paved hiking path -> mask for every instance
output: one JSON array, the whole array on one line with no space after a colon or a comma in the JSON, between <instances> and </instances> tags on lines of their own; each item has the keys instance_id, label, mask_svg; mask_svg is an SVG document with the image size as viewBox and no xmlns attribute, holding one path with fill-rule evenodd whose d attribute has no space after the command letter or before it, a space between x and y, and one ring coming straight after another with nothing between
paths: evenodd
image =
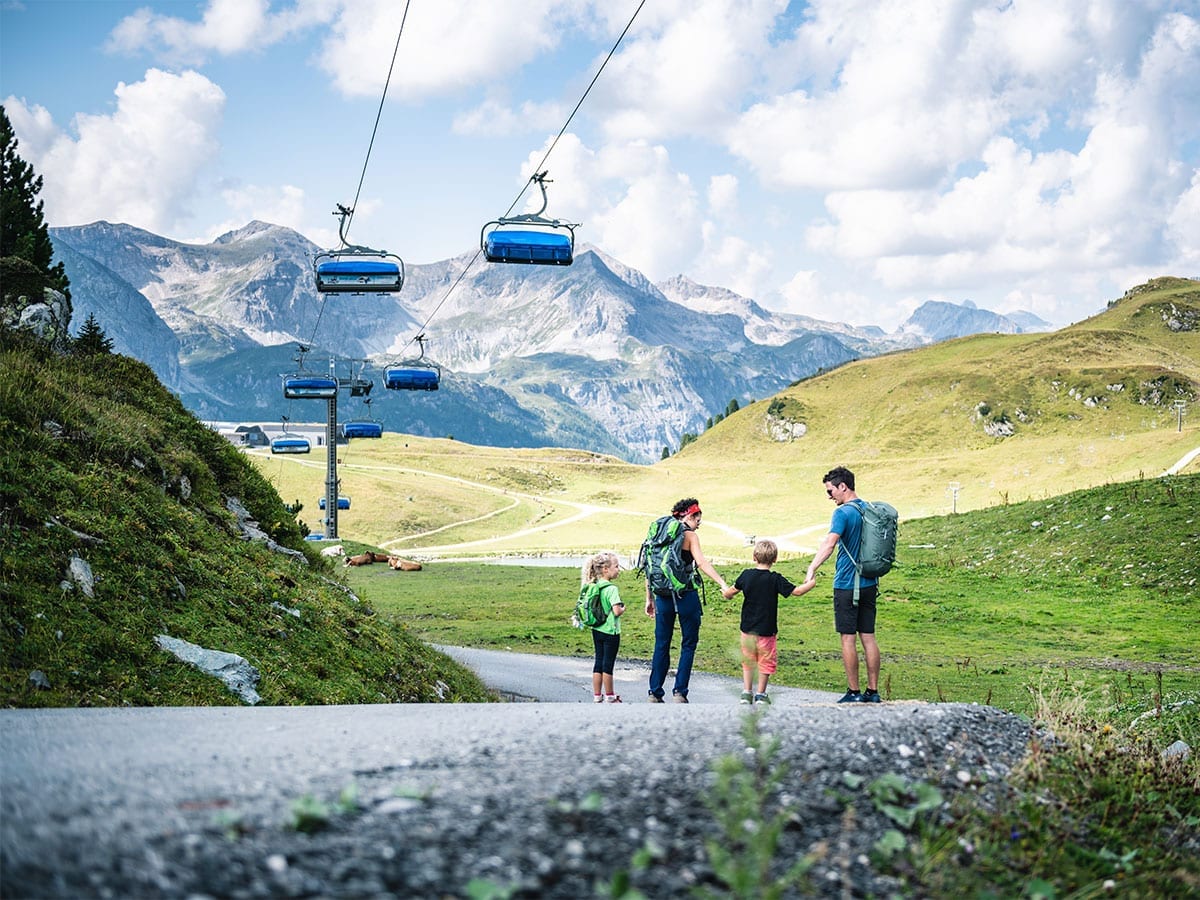
<instances>
[{"instance_id":1,"label":"paved hiking path","mask_svg":"<svg viewBox=\"0 0 1200 900\"><path fill-rule=\"evenodd\" d=\"M738 704L736 680L696 673L689 705L644 701L646 669L628 663L617 674L625 704L590 703L590 661L444 648L479 672L495 689L541 702L355 706L0 710L0 895L6 898L171 897L469 897L471 881L493 887L493 896L587 898L618 871L629 872L633 886L652 899L685 896L695 885L722 886L707 859L706 840L724 840L711 810L714 762L720 758L756 759L746 749L746 716L781 743L774 767L785 774L782 794L748 816L774 815L782 798L793 812L777 852L781 866L813 853L810 891L830 897L903 895L903 883L868 863L871 848L894 824L869 797L868 784L888 771L937 785L947 798L957 791L988 793L1000 784L1027 747L1029 723L997 710L962 704L895 703L839 705L823 692L773 689L774 704L755 714Z\"/></svg>"}]
</instances>

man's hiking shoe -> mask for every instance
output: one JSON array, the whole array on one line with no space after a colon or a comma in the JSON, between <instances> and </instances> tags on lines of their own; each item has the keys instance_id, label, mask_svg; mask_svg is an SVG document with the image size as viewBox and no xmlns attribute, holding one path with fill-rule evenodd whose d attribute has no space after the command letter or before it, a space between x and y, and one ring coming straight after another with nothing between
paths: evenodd
<instances>
[{"instance_id":1,"label":"man's hiking shoe","mask_svg":"<svg viewBox=\"0 0 1200 900\"><path fill-rule=\"evenodd\" d=\"M753 694L749 691L743 691L740 696L740 704L746 705L750 705L753 701Z\"/></svg>"},{"instance_id":2,"label":"man's hiking shoe","mask_svg":"<svg viewBox=\"0 0 1200 900\"><path fill-rule=\"evenodd\" d=\"M881 698L879 692L876 690L872 690L868 689L861 694L861 702L868 703L881 703Z\"/></svg>"},{"instance_id":3,"label":"man's hiking shoe","mask_svg":"<svg viewBox=\"0 0 1200 900\"><path fill-rule=\"evenodd\" d=\"M842 698L836 702L841 703L853 703L862 702L862 694L858 691L848 690Z\"/></svg>"},{"instance_id":4,"label":"man's hiking shoe","mask_svg":"<svg viewBox=\"0 0 1200 900\"><path fill-rule=\"evenodd\" d=\"M663 697L659 696L655 694L650 693L647 698L649 703L664 703Z\"/></svg>"},{"instance_id":5,"label":"man's hiking shoe","mask_svg":"<svg viewBox=\"0 0 1200 900\"><path fill-rule=\"evenodd\" d=\"M673 698L674 702L679 703L683 703L685 704L689 702L688 698L686 694L678 693L673 693Z\"/></svg>"},{"instance_id":6,"label":"man's hiking shoe","mask_svg":"<svg viewBox=\"0 0 1200 900\"><path fill-rule=\"evenodd\" d=\"M620 695L608 695L605 700L609 703L621 703L622 701Z\"/></svg>"},{"instance_id":7,"label":"man's hiking shoe","mask_svg":"<svg viewBox=\"0 0 1200 900\"><path fill-rule=\"evenodd\" d=\"M770 705L771 701L766 693L756 693L753 698L754 705Z\"/></svg>"}]
</instances>

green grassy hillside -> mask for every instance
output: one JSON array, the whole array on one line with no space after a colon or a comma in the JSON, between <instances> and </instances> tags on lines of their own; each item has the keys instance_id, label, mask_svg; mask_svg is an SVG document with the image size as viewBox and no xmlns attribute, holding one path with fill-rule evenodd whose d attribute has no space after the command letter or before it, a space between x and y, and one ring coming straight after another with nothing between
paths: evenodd
<instances>
[{"instance_id":1,"label":"green grassy hillside","mask_svg":"<svg viewBox=\"0 0 1200 900\"><path fill-rule=\"evenodd\" d=\"M268 482L239 452L189 414L143 364L121 356L57 357L30 339L4 331L0 341L0 700L6 706L225 704L238 702L216 679L199 673L156 647L155 635L164 634L243 656L262 673L258 692L267 704L487 699L486 691L473 675L431 649L345 591L338 572L304 544L297 523ZM276 543L305 552L307 564L243 539L225 502L236 497ZM86 561L95 577L94 596L89 596L67 576L73 556ZM29 676L42 672L50 687L38 687Z\"/></svg>"}]
</instances>

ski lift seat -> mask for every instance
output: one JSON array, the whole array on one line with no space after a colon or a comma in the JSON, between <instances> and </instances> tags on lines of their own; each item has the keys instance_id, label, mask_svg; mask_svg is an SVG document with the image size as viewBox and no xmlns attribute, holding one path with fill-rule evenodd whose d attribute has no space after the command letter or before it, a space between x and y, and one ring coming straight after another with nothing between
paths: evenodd
<instances>
[{"instance_id":1,"label":"ski lift seat","mask_svg":"<svg viewBox=\"0 0 1200 900\"><path fill-rule=\"evenodd\" d=\"M351 507L351 502L349 497L339 496L337 499L337 510L349 510ZM324 510L326 507L326 498L322 496L319 500L319 509Z\"/></svg>"},{"instance_id":2,"label":"ski lift seat","mask_svg":"<svg viewBox=\"0 0 1200 900\"><path fill-rule=\"evenodd\" d=\"M570 265L573 260L573 235L556 231L512 230L498 227L487 233L484 243L485 258L491 262L550 265Z\"/></svg>"},{"instance_id":3,"label":"ski lift seat","mask_svg":"<svg viewBox=\"0 0 1200 900\"><path fill-rule=\"evenodd\" d=\"M284 398L289 399L333 399L337 397L339 386L338 380L333 377L302 374L297 374L284 377Z\"/></svg>"},{"instance_id":4,"label":"ski lift seat","mask_svg":"<svg viewBox=\"0 0 1200 900\"><path fill-rule=\"evenodd\" d=\"M385 377L385 387L392 390L416 390L435 391L439 389L440 375L439 370L431 366L410 364L386 369Z\"/></svg>"},{"instance_id":5,"label":"ski lift seat","mask_svg":"<svg viewBox=\"0 0 1200 900\"><path fill-rule=\"evenodd\" d=\"M397 292L401 290L404 279L404 269L402 261L397 257L386 254L371 255L353 254L320 254L314 264L318 293L362 293Z\"/></svg>"},{"instance_id":6,"label":"ski lift seat","mask_svg":"<svg viewBox=\"0 0 1200 900\"><path fill-rule=\"evenodd\" d=\"M286 435L275 438L271 442L271 451L274 454L289 453L309 453L311 449L310 441L306 438L293 435Z\"/></svg>"},{"instance_id":7,"label":"ski lift seat","mask_svg":"<svg viewBox=\"0 0 1200 900\"><path fill-rule=\"evenodd\" d=\"M382 438L383 427L381 423L376 421L351 421L344 424L343 429L343 435L347 438Z\"/></svg>"}]
</instances>

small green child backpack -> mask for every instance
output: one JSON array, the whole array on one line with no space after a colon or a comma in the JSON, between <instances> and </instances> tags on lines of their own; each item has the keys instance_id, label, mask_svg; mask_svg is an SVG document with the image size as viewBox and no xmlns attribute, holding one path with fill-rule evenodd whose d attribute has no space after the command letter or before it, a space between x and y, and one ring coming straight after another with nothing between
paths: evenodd
<instances>
[{"instance_id":1,"label":"small green child backpack","mask_svg":"<svg viewBox=\"0 0 1200 900\"><path fill-rule=\"evenodd\" d=\"M582 586L577 601L572 619L574 627L582 629L599 627L605 623L608 617L604 609L601 597L602 588L599 584L592 582Z\"/></svg>"}]
</instances>

